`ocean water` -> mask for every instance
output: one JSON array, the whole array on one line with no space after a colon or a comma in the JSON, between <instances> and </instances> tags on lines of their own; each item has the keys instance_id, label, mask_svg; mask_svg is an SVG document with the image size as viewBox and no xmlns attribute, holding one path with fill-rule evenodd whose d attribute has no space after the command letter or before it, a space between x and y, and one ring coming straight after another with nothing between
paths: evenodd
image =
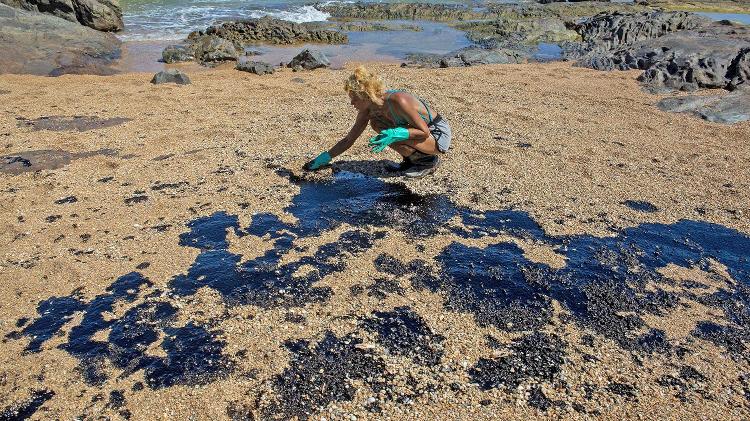
<instances>
[{"instance_id":1,"label":"ocean water","mask_svg":"<svg viewBox=\"0 0 750 421\"><path fill-rule=\"evenodd\" d=\"M299 23L326 21L330 16L311 5L309 0L121 0L125 30L117 35L126 43L127 53L122 65L125 71L147 71L160 70L164 66L158 62L163 48L184 38L191 32L225 21L264 17L269 16ZM455 29L444 23L424 21L391 21L394 25L405 23L420 25L423 31L347 32L350 42L345 45L314 45L316 49L323 51L331 61L334 67L338 67L349 61L367 61L398 62L410 53L423 53L444 54L471 45L463 32ZM274 63L287 62L306 46L274 46L260 44L251 49L262 53L252 59Z\"/></svg>"},{"instance_id":2,"label":"ocean water","mask_svg":"<svg viewBox=\"0 0 750 421\"><path fill-rule=\"evenodd\" d=\"M268 16L300 23L307 22L325 21L330 15L315 8L310 0L137 0L121 0L125 30L118 36L125 41L168 40L182 39L193 30L201 29L223 21L263 17ZM353 3L353 1L321 1L320 4L337 3ZM463 4L463 2L446 0L448 1L431 1L435 3L450 3ZM429 0L419 0L419 2L432 2ZM383 3L375 0L371 2Z\"/></svg>"},{"instance_id":3,"label":"ocean water","mask_svg":"<svg viewBox=\"0 0 750 421\"><path fill-rule=\"evenodd\" d=\"M714 20L728 20L738 22L745 24L750 25L750 14L738 14L716 13L709 13L699 12L698 14L708 17Z\"/></svg>"},{"instance_id":4,"label":"ocean water","mask_svg":"<svg viewBox=\"0 0 750 421\"><path fill-rule=\"evenodd\" d=\"M118 36L125 41L168 40L177 40L185 38L190 32L224 21L270 16L299 23L303 22L324 21L330 16L314 8L309 1L299 0L280 1L276 0L122 0L121 5L126 29Z\"/></svg>"}]
</instances>

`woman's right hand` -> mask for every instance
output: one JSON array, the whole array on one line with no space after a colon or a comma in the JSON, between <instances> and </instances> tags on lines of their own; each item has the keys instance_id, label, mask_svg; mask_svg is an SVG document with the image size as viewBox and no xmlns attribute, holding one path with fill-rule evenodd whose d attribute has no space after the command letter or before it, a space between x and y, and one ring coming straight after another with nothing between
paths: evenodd
<instances>
[{"instance_id":1,"label":"woman's right hand","mask_svg":"<svg viewBox=\"0 0 750 421\"><path fill-rule=\"evenodd\" d=\"M304 169L309 170L317 170L330 163L332 159L328 151L325 151L320 154L314 159L310 161L304 165Z\"/></svg>"}]
</instances>

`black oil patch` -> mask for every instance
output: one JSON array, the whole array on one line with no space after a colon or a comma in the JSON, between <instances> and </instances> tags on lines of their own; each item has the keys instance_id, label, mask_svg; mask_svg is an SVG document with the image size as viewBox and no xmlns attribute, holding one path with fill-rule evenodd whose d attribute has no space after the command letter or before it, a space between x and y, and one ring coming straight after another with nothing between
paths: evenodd
<instances>
[{"instance_id":1,"label":"black oil patch","mask_svg":"<svg viewBox=\"0 0 750 421\"><path fill-rule=\"evenodd\" d=\"M144 195L136 195L131 197L124 200L124 203L129 206L134 204L141 203L142 203L148 200L148 196Z\"/></svg>"},{"instance_id":2,"label":"black oil patch","mask_svg":"<svg viewBox=\"0 0 750 421\"><path fill-rule=\"evenodd\" d=\"M531 238L557 248L557 252L566 258L567 265L559 270L529 261L513 243L501 243L482 248L471 247L456 243L449 245L436 259L444 269L438 275L421 277L417 286L444 293L446 309L472 313L480 325L492 325L505 330L536 329L546 324L550 316L549 300L556 299L572 313L572 320L597 333L614 340L625 349L643 352L669 352L672 347L663 332L652 328L642 335L637 332L647 326L640 315L648 313L661 316L669 313L679 302L680 295L657 288L660 283L667 282L657 270L671 263L683 267L701 267L711 258L726 266L736 285L716 293L712 305L723 308L728 319L734 322L733 326L723 327L707 322L696 327L695 335L720 344L736 354L745 349L742 343L747 336L749 295L747 285L750 280L750 238L740 232L715 224L683 220L671 225L647 224L623 230L616 236L601 238L584 235L568 237L550 237L532 226L521 238ZM469 237L494 234L484 218L463 214ZM511 230L524 223L524 218L511 214L497 221L509 224Z\"/></svg>"},{"instance_id":3,"label":"black oil patch","mask_svg":"<svg viewBox=\"0 0 750 421\"><path fill-rule=\"evenodd\" d=\"M417 364L428 366L433 366L441 362L444 337L433 333L421 317L409 307L399 307L390 312L374 312L372 316L361 323L363 328L376 334L378 342L393 355L405 356L410 358Z\"/></svg>"},{"instance_id":4,"label":"black oil patch","mask_svg":"<svg viewBox=\"0 0 750 421\"><path fill-rule=\"evenodd\" d=\"M651 203L646 201L631 200L627 200L622 202L622 204L634 210L641 212L649 213L653 213L658 211L657 207Z\"/></svg>"},{"instance_id":5,"label":"black oil patch","mask_svg":"<svg viewBox=\"0 0 750 421\"><path fill-rule=\"evenodd\" d=\"M394 257L385 253L378 256L374 261L375 268L380 272L387 273L391 274L395 276L402 276L408 273L407 267L401 261Z\"/></svg>"},{"instance_id":6,"label":"black oil patch","mask_svg":"<svg viewBox=\"0 0 750 421\"><path fill-rule=\"evenodd\" d=\"M118 117L103 119L96 116L74 116L70 117L60 116L44 116L36 119L18 119L17 123L18 127L28 127L35 131L43 130L58 131L76 131L80 132L97 129L112 127L132 120L128 118Z\"/></svg>"},{"instance_id":7,"label":"black oil patch","mask_svg":"<svg viewBox=\"0 0 750 421\"><path fill-rule=\"evenodd\" d=\"M546 411L550 408L554 406L559 406L560 403L553 401L547 397L539 386L534 386L528 391L529 395L527 400L527 404L532 407L536 408L542 411Z\"/></svg>"},{"instance_id":8,"label":"black oil patch","mask_svg":"<svg viewBox=\"0 0 750 421\"><path fill-rule=\"evenodd\" d=\"M102 294L87 302L78 295L51 298L41 303L37 310L41 317L35 320L20 331L11 334L13 338L19 339L25 336L32 339L26 348L27 352L40 352L42 344L56 334L79 312L84 313L81 322L69 330L67 342L59 346L80 361L80 373L88 384L101 385L107 379L104 368L110 366L120 369L122 378L142 369L148 385L152 388L168 387L179 384L186 385L206 384L229 373L233 365L222 353L225 343L215 338L219 332L211 332L200 326L190 323L182 327L172 327L178 309L166 302L156 301L147 301L130 308L120 319L109 319L105 316L113 311L115 304L121 305L133 302L141 290L151 286L151 282L138 273L134 272L119 278ZM159 339L161 331L166 336L160 346L167 356L157 357L147 354L145 350ZM109 331L106 342L94 339L97 333Z\"/></svg>"},{"instance_id":9,"label":"black oil patch","mask_svg":"<svg viewBox=\"0 0 750 421\"><path fill-rule=\"evenodd\" d=\"M318 343L313 346L308 341L302 340L286 342L286 346L291 354L289 367L282 373L274 378L273 387L276 393L276 400L263 410L264 417L276 419L289 419L295 417L301 420L306 420L318 413L320 409L333 402L349 401L353 399L357 390L354 381L361 381L376 394L387 387L385 365L382 359L369 350L362 349L357 346L362 344L361 339L348 335L340 338L328 331Z\"/></svg>"},{"instance_id":10,"label":"black oil patch","mask_svg":"<svg viewBox=\"0 0 750 421\"><path fill-rule=\"evenodd\" d=\"M405 291L399 284L396 280L389 279L383 278L377 278L371 285L367 287L368 292L368 296L380 299L385 299L389 295L393 294L404 295Z\"/></svg>"},{"instance_id":11,"label":"black oil patch","mask_svg":"<svg viewBox=\"0 0 750 421\"><path fill-rule=\"evenodd\" d=\"M190 185L189 184L189 183L185 181L179 181L181 182L169 183L165 183L157 182L153 185L151 186L151 190L155 191L159 191L167 189L173 190L174 189L178 189L184 186Z\"/></svg>"},{"instance_id":12,"label":"black oil patch","mask_svg":"<svg viewBox=\"0 0 750 421\"><path fill-rule=\"evenodd\" d=\"M443 274L434 281L438 283L432 289L441 291L446 295L445 304L446 308L453 311L472 313L480 326L492 325L504 330L517 331L538 329L548 323L553 313L548 289L527 282L522 265L526 260L521 249L513 243L501 243L483 248L471 247L454 242L443 251L437 258L443 266Z\"/></svg>"},{"instance_id":13,"label":"black oil patch","mask_svg":"<svg viewBox=\"0 0 750 421\"><path fill-rule=\"evenodd\" d=\"M78 199L74 196L68 196L54 201L55 204L65 204L74 203L78 201Z\"/></svg>"},{"instance_id":14,"label":"black oil patch","mask_svg":"<svg viewBox=\"0 0 750 421\"><path fill-rule=\"evenodd\" d=\"M10 421L30 419L41 406L55 395L54 391L46 390L39 390L31 393L31 395L24 401L15 403L4 409L0 413L0 420L6 420Z\"/></svg>"},{"instance_id":15,"label":"black oil patch","mask_svg":"<svg viewBox=\"0 0 750 421\"><path fill-rule=\"evenodd\" d=\"M624 397L628 399L636 399L636 395L637 389L632 385L624 383L616 382L612 382L607 386L607 390L614 394Z\"/></svg>"},{"instance_id":16,"label":"black oil patch","mask_svg":"<svg viewBox=\"0 0 750 421\"><path fill-rule=\"evenodd\" d=\"M205 286L214 289L222 295L228 305L240 305L251 304L265 308L280 307L298 307L308 303L326 301L332 294L331 287L315 287L315 283L329 274L346 269L345 259L371 248L374 241L385 236L382 232L371 233L357 230L344 232L335 241L321 245L313 255L305 256L294 262L280 264L282 257L293 248L294 233L281 234L281 230L298 231L296 226L280 226L276 218L261 218L261 223L254 219L249 231L256 233L264 231L276 239L273 248L260 257L241 263L241 256L228 252L227 230L233 229L238 236L247 235L239 229L237 217L221 212L209 217L200 218L189 225L192 231L180 236L180 244L198 248L202 250L186 275L179 275L170 282L170 286L177 295L193 295L200 288ZM313 270L302 275L294 275L302 266L311 266ZM265 230L261 228L264 221L269 223Z\"/></svg>"},{"instance_id":17,"label":"black oil patch","mask_svg":"<svg viewBox=\"0 0 750 421\"><path fill-rule=\"evenodd\" d=\"M720 309L729 323L721 325L711 321L703 321L698 323L693 331L693 335L702 339L707 340L725 348L736 358L743 358L750 362L750 356L747 352L747 347L750 342L750 283L741 281L736 283L725 282L726 287L712 294L708 294L697 297L697 301L705 305Z\"/></svg>"},{"instance_id":18,"label":"black oil patch","mask_svg":"<svg viewBox=\"0 0 750 421\"><path fill-rule=\"evenodd\" d=\"M558 336L537 332L524 336L508 345L509 355L493 359L482 358L468 371L473 383L477 383L481 389L486 390L503 387L512 390L516 388L525 381L533 379L538 381L549 382L555 381L562 369L565 359L567 345Z\"/></svg>"},{"instance_id":19,"label":"black oil patch","mask_svg":"<svg viewBox=\"0 0 750 421\"><path fill-rule=\"evenodd\" d=\"M318 283L325 277L345 270L351 257L371 250L386 234L381 228L404 230L407 241L418 243L437 234L476 239L506 234L552 247L567 263L560 270L529 260L515 243L500 242L481 248L453 242L432 261L416 260L406 263L383 253L373 262L384 278L367 287L352 288L352 294L369 292L377 297L403 293L398 280L409 280L413 288L441 294L445 309L471 314L479 325L525 334L508 346L510 355L479 361L468 373L484 389L516 386L528 380L555 381L565 360L566 345L557 336L533 331L543 329L553 317L552 300L558 301L570 315L560 319L575 322L592 334L591 347L600 336L614 340L623 348L640 354L680 352L661 331L645 325L643 314L666 315L685 298L723 309L728 324L707 321L697 324L694 335L725 347L736 356L746 354L750 272L750 237L720 225L685 220L672 224L643 224L602 238L585 235L562 237L547 236L528 214L514 209L478 213L456 207L445 197L417 197L401 186L350 173L338 173L330 183L320 184L297 181L300 191L285 210L300 222L287 224L274 214L254 214L249 228L240 227L237 216L219 212L192 220L179 245L199 249L199 254L187 272L168 280L169 291L157 290L138 272L119 277L105 292L90 299L76 293L39 302L36 319L21 322L9 338L28 340L26 352L40 352L45 342L57 334L68 339L59 347L80 361L80 373L90 385L102 384L111 370L123 377L142 370L147 385L154 389L179 385L207 384L230 373L235 365L223 352L226 345L214 326L195 324L177 325L178 308L172 299L192 296L205 286L219 293L227 305L253 305L263 309L299 307L328 301L334 290ZM359 349L362 340L352 335L338 337L329 332L317 345L305 341L287 342L293 360L282 375L273 380L279 401L265 408L270 417L308 417L326 404L351 399L359 381L376 392L386 387L384 361L371 350ZM442 358L442 337L431 332L420 317L407 307L374 314L360 326L374 334L389 353L410 358L417 364L428 366ZM711 258L724 266L734 280L714 294L695 289L681 295L659 288L669 282L656 270L669 264L703 268ZM273 246L260 257L242 262L242 256L229 252L229 236L251 235L270 240ZM337 238L316 248L299 247L299 239L316 238L344 225L350 227ZM539 390L529 404L540 408L555 404ZM145 350L157 347L167 355L159 358ZM459 216L463 227L448 222ZM82 322L66 329L78 315ZM109 320L114 309L123 317ZM616 385L610 393L626 390Z\"/></svg>"},{"instance_id":20,"label":"black oil patch","mask_svg":"<svg viewBox=\"0 0 750 421\"><path fill-rule=\"evenodd\" d=\"M111 149L101 149L95 151L80 153L73 153L61 150L39 150L27 151L0 157L0 172L14 175L18 175L27 172L33 172L43 170L52 170L61 168L67 165L75 159L84 158L99 155L112 156L118 153Z\"/></svg>"},{"instance_id":21,"label":"black oil patch","mask_svg":"<svg viewBox=\"0 0 750 421\"><path fill-rule=\"evenodd\" d=\"M671 388L676 390L675 396L683 402L691 402L690 394L699 394L699 399L712 399L706 391L705 386L708 379L694 368L687 365L682 365L677 374L671 375L667 374L662 376L657 380L657 384L663 387Z\"/></svg>"},{"instance_id":22,"label":"black oil patch","mask_svg":"<svg viewBox=\"0 0 750 421\"><path fill-rule=\"evenodd\" d=\"M333 229L344 223L354 226L386 227L400 229L412 238L434 236L459 211L448 198L441 196L423 196L415 194L402 185L386 183L376 178L344 171L337 172L332 182L323 183L301 181L292 176L290 171L278 170L279 174L287 177L300 187L300 193L292 199L292 203L286 210L300 220L298 231L307 235Z\"/></svg>"}]
</instances>

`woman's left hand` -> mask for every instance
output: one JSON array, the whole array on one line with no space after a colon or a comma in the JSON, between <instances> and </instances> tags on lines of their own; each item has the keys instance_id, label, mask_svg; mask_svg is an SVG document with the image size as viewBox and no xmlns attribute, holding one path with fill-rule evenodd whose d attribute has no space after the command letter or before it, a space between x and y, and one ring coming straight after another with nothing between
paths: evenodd
<instances>
[{"instance_id":1,"label":"woman's left hand","mask_svg":"<svg viewBox=\"0 0 750 421\"><path fill-rule=\"evenodd\" d=\"M372 147L372 151L375 153L381 152L391 144L409 139L409 132L407 128L403 127L395 127L397 128L386 129L376 136L369 139L369 143Z\"/></svg>"}]
</instances>

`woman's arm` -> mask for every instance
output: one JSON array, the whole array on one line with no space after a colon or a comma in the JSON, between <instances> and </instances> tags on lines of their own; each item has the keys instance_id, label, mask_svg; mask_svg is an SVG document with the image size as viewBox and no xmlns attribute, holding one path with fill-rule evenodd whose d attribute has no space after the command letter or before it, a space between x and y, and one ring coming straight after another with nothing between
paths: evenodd
<instances>
[{"instance_id":1,"label":"woman's arm","mask_svg":"<svg viewBox=\"0 0 750 421\"><path fill-rule=\"evenodd\" d=\"M396 94L398 95L392 95L390 99L394 107L394 111L406 119L409 125L409 137L406 141L402 142L411 145L422 142L432 136L426 123L419 114L417 107L409 99L406 95Z\"/></svg>"},{"instance_id":2,"label":"woman's arm","mask_svg":"<svg viewBox=\"0 0 750 421\"><path fill-rule=\"evenodd\" d=\"M332 147L329 151L330 157L335 157L348 150L365 130L369 121L369 115L367 111L360 111L357 115L355 122L348 134Z\"/></svg>"}]
</instances>

